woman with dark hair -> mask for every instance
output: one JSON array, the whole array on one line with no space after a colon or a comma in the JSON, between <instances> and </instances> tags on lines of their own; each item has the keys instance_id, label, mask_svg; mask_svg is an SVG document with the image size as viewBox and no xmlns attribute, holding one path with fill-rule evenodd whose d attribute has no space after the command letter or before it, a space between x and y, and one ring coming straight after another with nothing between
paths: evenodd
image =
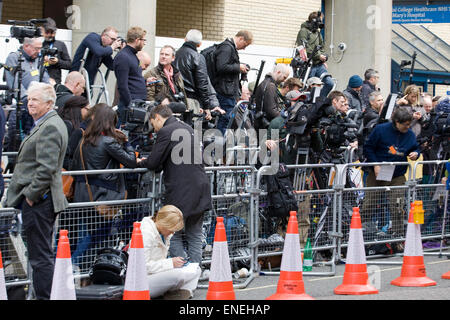
<instances>
[{"instance_id":1,"label":"woman with dark hair","mask_svg":"<svg viewBox=\"0 0 450 320\"><path fill-rule=\"evenodd\" d=\"M130 168L136 168L136 158L134 150L128 143L127 138L124 133L117 129L116 126L118 119L117 113L109 106L98 106L89 125L85 131L83 137L75 151L72 166L72 170L90 170L113 169L119 169L121 164L125 167ZM91 187L94 202L98 200L96 196L102 196L104 189L118 193L124 192L123 174L100 174L98 175L87 175L89 184ZM77 176L76 179L74 202L86 202L91 201L85 185L86 181L84 176ZM97 191L101 191L99 195Z\"/></svg>"},{"instance_id":2,"label":"woman with dark hair","mask_svg":"<svg viewBox=\"0 0 450 320\"><path fill-rule=\"evenodd\" d=\"M125 134L116 128L118 117L116 112L110 107L106 105L96 106L89 125L86 129L80 142L74 153L71 170L86 170L119 169L121 164L126 168L136 168L136 158L134 150L128 142ZM125 200L127 194L124 175L120 173L106 173L91 175L79 175L74 177L74 202L92 202L116 200ZM72 256L74 263L95 243L100 241L109 234L112 224L112 215L119 213L118 206L102 211L97 205L95 210L82 213L80 234L76 249ZM85 230L88 225L90 230Z\"/></svg>"},{"instance_id":3,"label":"woman with dark hair","mask_svg":"<svg viewBox=\"0 0 450 320\"><path fill-rule=\"evenodd\" d=\"M63 168L67 170L70 168L74 150L77 146L83 130L81 127L82 122L86 119L89 112L90 107L89 102L85 97L81 96L73 96L65 103L63 107L58 109L58 114L63 120L67 127L69 139L68 145L63 165Z\"/></svg>"}]
</instances>

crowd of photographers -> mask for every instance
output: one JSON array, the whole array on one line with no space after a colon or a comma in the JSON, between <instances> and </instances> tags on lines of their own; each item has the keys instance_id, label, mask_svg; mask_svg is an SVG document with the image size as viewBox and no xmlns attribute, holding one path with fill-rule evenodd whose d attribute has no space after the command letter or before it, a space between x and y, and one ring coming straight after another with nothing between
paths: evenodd
<instances>
[{"instance_id":1,"label":"crowd of photographers","mask_svg":"<svg viewBox=\"0 0 450 320\"><path fill-rule=\"evenodd\" d=\"M17 108L8 113L7 130L3 150L18 151L20 145L35 129L37 121L28 112L27 88L34 82L50 83L54 88L54 107L67 128L68 137L61 170L89 170L145 167L156 170L164 169L167 198L183 210L184 224L192 248L188 256L201 263L201 224L204 212L211 208L210 192L203 164L193 160L191 166L181 167L170 158L170 151L176 146L168 134L183 128L192 134L193 120L200 119L203 128L216 128L223 134L227 128L235 129L233 111L238 101L245 100L249 112L247 121L255 130L268 129L264 147L280 155L280 161L286 164L321 163L343 163L351 161L372 162L416 160L421 154L424 160L447 159L448 142L447 117L450 113L449 97L433 97L413 85L408 86L395 102L391 118L387 118L385 98L378 89L379 76L376 70L370 69L346 79L347 87L342 92L335 90L335 82L327 70L327 56L323 48L321 12L313 12L302 26L297 38L298 54L290 64L278 63L262 80L248 83L246 76L251 67L240 62L238 51L252 44L253 36L250 31L242 30L218 44L199 52L202 41L202 32L192 29L186 35L184 44L177 50L168 44L162 47L155 67L149 70L150 57L142 51L146 43L146 31L139 27L130 28L125 39L120 38L115 27L108 27L101 34L91 33L84 38L71 60L64 43L55 40L56 24L50 19L43 25L41 37L23 36L21 49L9 54L5 64L5 81L10 88L17 88ZM127 175L113 174L76 176L70 201L83 202L131 198L137 195L136 181ZM86 88L94 84L99 68L102 64L115 73L117 108L103 104L90 105ZM404 184L404 170L399 165L391 175L391 180L379 181L380 166L365 170L364 181L367 186ZM73 254L74 261L90 247L90 236L80 228L81 239ZM431 180L434 167L425 165L423 182ZM179 236L174 238L176 256L183 256ZM7 170L14 172L15 157L9 157ZM394 212L394 230L401 233L397 217ZM70 70L62 83L61 70ZM192 156L200 145L192 142ZM273 130L279 130L278 139L272 139ZM368 209L362 207L362 216L366 218ZM325 178L317 187L326 188ZM355 151L350 159L348 152L351 148Z\"/></svg>"}]
</instances>

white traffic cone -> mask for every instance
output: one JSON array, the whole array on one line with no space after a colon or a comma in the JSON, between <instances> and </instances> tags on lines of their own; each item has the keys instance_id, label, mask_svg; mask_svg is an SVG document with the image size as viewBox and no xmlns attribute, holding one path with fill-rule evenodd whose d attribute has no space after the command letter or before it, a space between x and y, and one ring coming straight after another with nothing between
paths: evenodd
<instances>
[{"instance_id":1,"label":"white traffic cone","mask_svg":"<svg viewBox=\"0 0 450 320\"><path fill-rule=\"evenodd\" d=\"M353 295L377 294L378 290L373 286L369 284L366 259L362 229L361 220L358 207L354 207L351 222L346 261L343 283L334 289L334 294Z\"/></svg>"},{"instance_id":2,"label":"white traffic cone","mask_svg":"<svg viewBox=\"0 0 450 320\"><path fill-rule=\"evenodd\" d=\"M73 270L71 258L70 247L67 230L60 230L59 234L59 238L56 258L51 291L50 300L76 300L75 284L74 281Z\"/></svg>"},{"instance_id":3,"label":"white traffic cone","mask_svg":"<svg viewBox=\"0 0 450 320\"><path fill-rule=\"evenodd\" d=\"M145 263L143 239L140 227L140 222L134 222L133 227L133 231L130 245L128 251L128 261L124 289L123 300L150 300L150 296L149 285L147 280L147 276Z\"/></svg>"},{"instance_id":4,"label":"white traffic cone","mask_svg":"<svg viewBox=\"0 0 450 320\"><path fill-rule=\"evenodd\" d=\"M212 259L210 271L209 283L206 300L235 300L235 295L233 286L231 269L226 234L223 217L217 217L216 222L215 234L213 248Z\"/></svg>"},{"instance_id":5,"label":"white traffic cone","mask_svg":"<svg viewBox=\"0 0 450 320\"><path fill-rule=\"evenodd\" d=\"M313 300L314 298L305 293L302 271L303 270L302 266L301 253L298 229L297 212L291 210L286 233L280 270L280 275L276 293L266 298L266 300Z\"/></svg>"},{"instance_id":6,"label":"white traffic cone","mask_svg":"<svg viewBox=\"0 0 450 320\"><path fill-rule=\"evenodd\" d=\"M7 295L6 284L4 274L3 264L2 259L2 255L0 250L0 300L8 300Z\"/></svg>"}]
</instances>

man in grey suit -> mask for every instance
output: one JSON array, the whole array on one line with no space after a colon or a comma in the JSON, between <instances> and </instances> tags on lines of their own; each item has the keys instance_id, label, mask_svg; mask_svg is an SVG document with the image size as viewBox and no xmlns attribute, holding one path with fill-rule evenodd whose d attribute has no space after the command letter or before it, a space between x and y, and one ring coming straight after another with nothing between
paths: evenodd
<instances>
[{"instance_id":1,"label":"man in grey suit","mask_svg":"<svg viewBox=\"0 0 450 320\"><path fill-rule=\"evenodd\" d=\"M30 133L22 142L19 148L16 166L7 193L7 207L14 207L22 210L23 227L27 241L28 256L33 272L32 276L36 299L49 299L51 290L54 267L54 260L52 244L52 233L56 215L67 207L68 203L63 193L61 172L68 141L68 135L66 127L63 121L53 109L56 98L55 91L51 85L43 83L33 82L28 89L28 110L34 121L34 125Z\"/></svg>"}]
</instances>

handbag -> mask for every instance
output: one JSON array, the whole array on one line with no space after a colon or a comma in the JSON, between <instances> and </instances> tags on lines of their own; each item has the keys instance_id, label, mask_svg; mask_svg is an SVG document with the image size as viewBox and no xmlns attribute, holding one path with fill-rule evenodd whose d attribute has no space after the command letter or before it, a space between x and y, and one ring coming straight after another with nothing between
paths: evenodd
<instances>
[{"instance_id":1,"label":"handbag","mask_svg":"<svg viewBox=\"0 0 450 320\"><path fill-rule=\"evenodd\" d=\"M73 185L74 179L72 176L68 175L62 175L62 178L63 192L66 198L70 201L73 199L74 193L74 189ZM67 171L66 169L62 168L62 172Z\"/></svg>"},{"instance_id":2,"label":"handbag","mask_svg":"<svg viewBox=\"0 0 450 320\"><path fill-rule=\"evenodd\" d=\"M117 216L120 210L120 205L110 205L102 204L100 205L96 205L95 208L97 213L102 216L107 220L110 220ZM87 175L85 173L85 185L86 185L90 201L90 202L94 202L93 197L92 191L89 183ZM80 155L81 161L83 168L84 171L86 171L83 154L82 147L84 143L84 136L80 144ZM127 191L125 191L124 201L127 197ZM113 199L108 199L111 200Z\"/></svg>"}]
</instances>

